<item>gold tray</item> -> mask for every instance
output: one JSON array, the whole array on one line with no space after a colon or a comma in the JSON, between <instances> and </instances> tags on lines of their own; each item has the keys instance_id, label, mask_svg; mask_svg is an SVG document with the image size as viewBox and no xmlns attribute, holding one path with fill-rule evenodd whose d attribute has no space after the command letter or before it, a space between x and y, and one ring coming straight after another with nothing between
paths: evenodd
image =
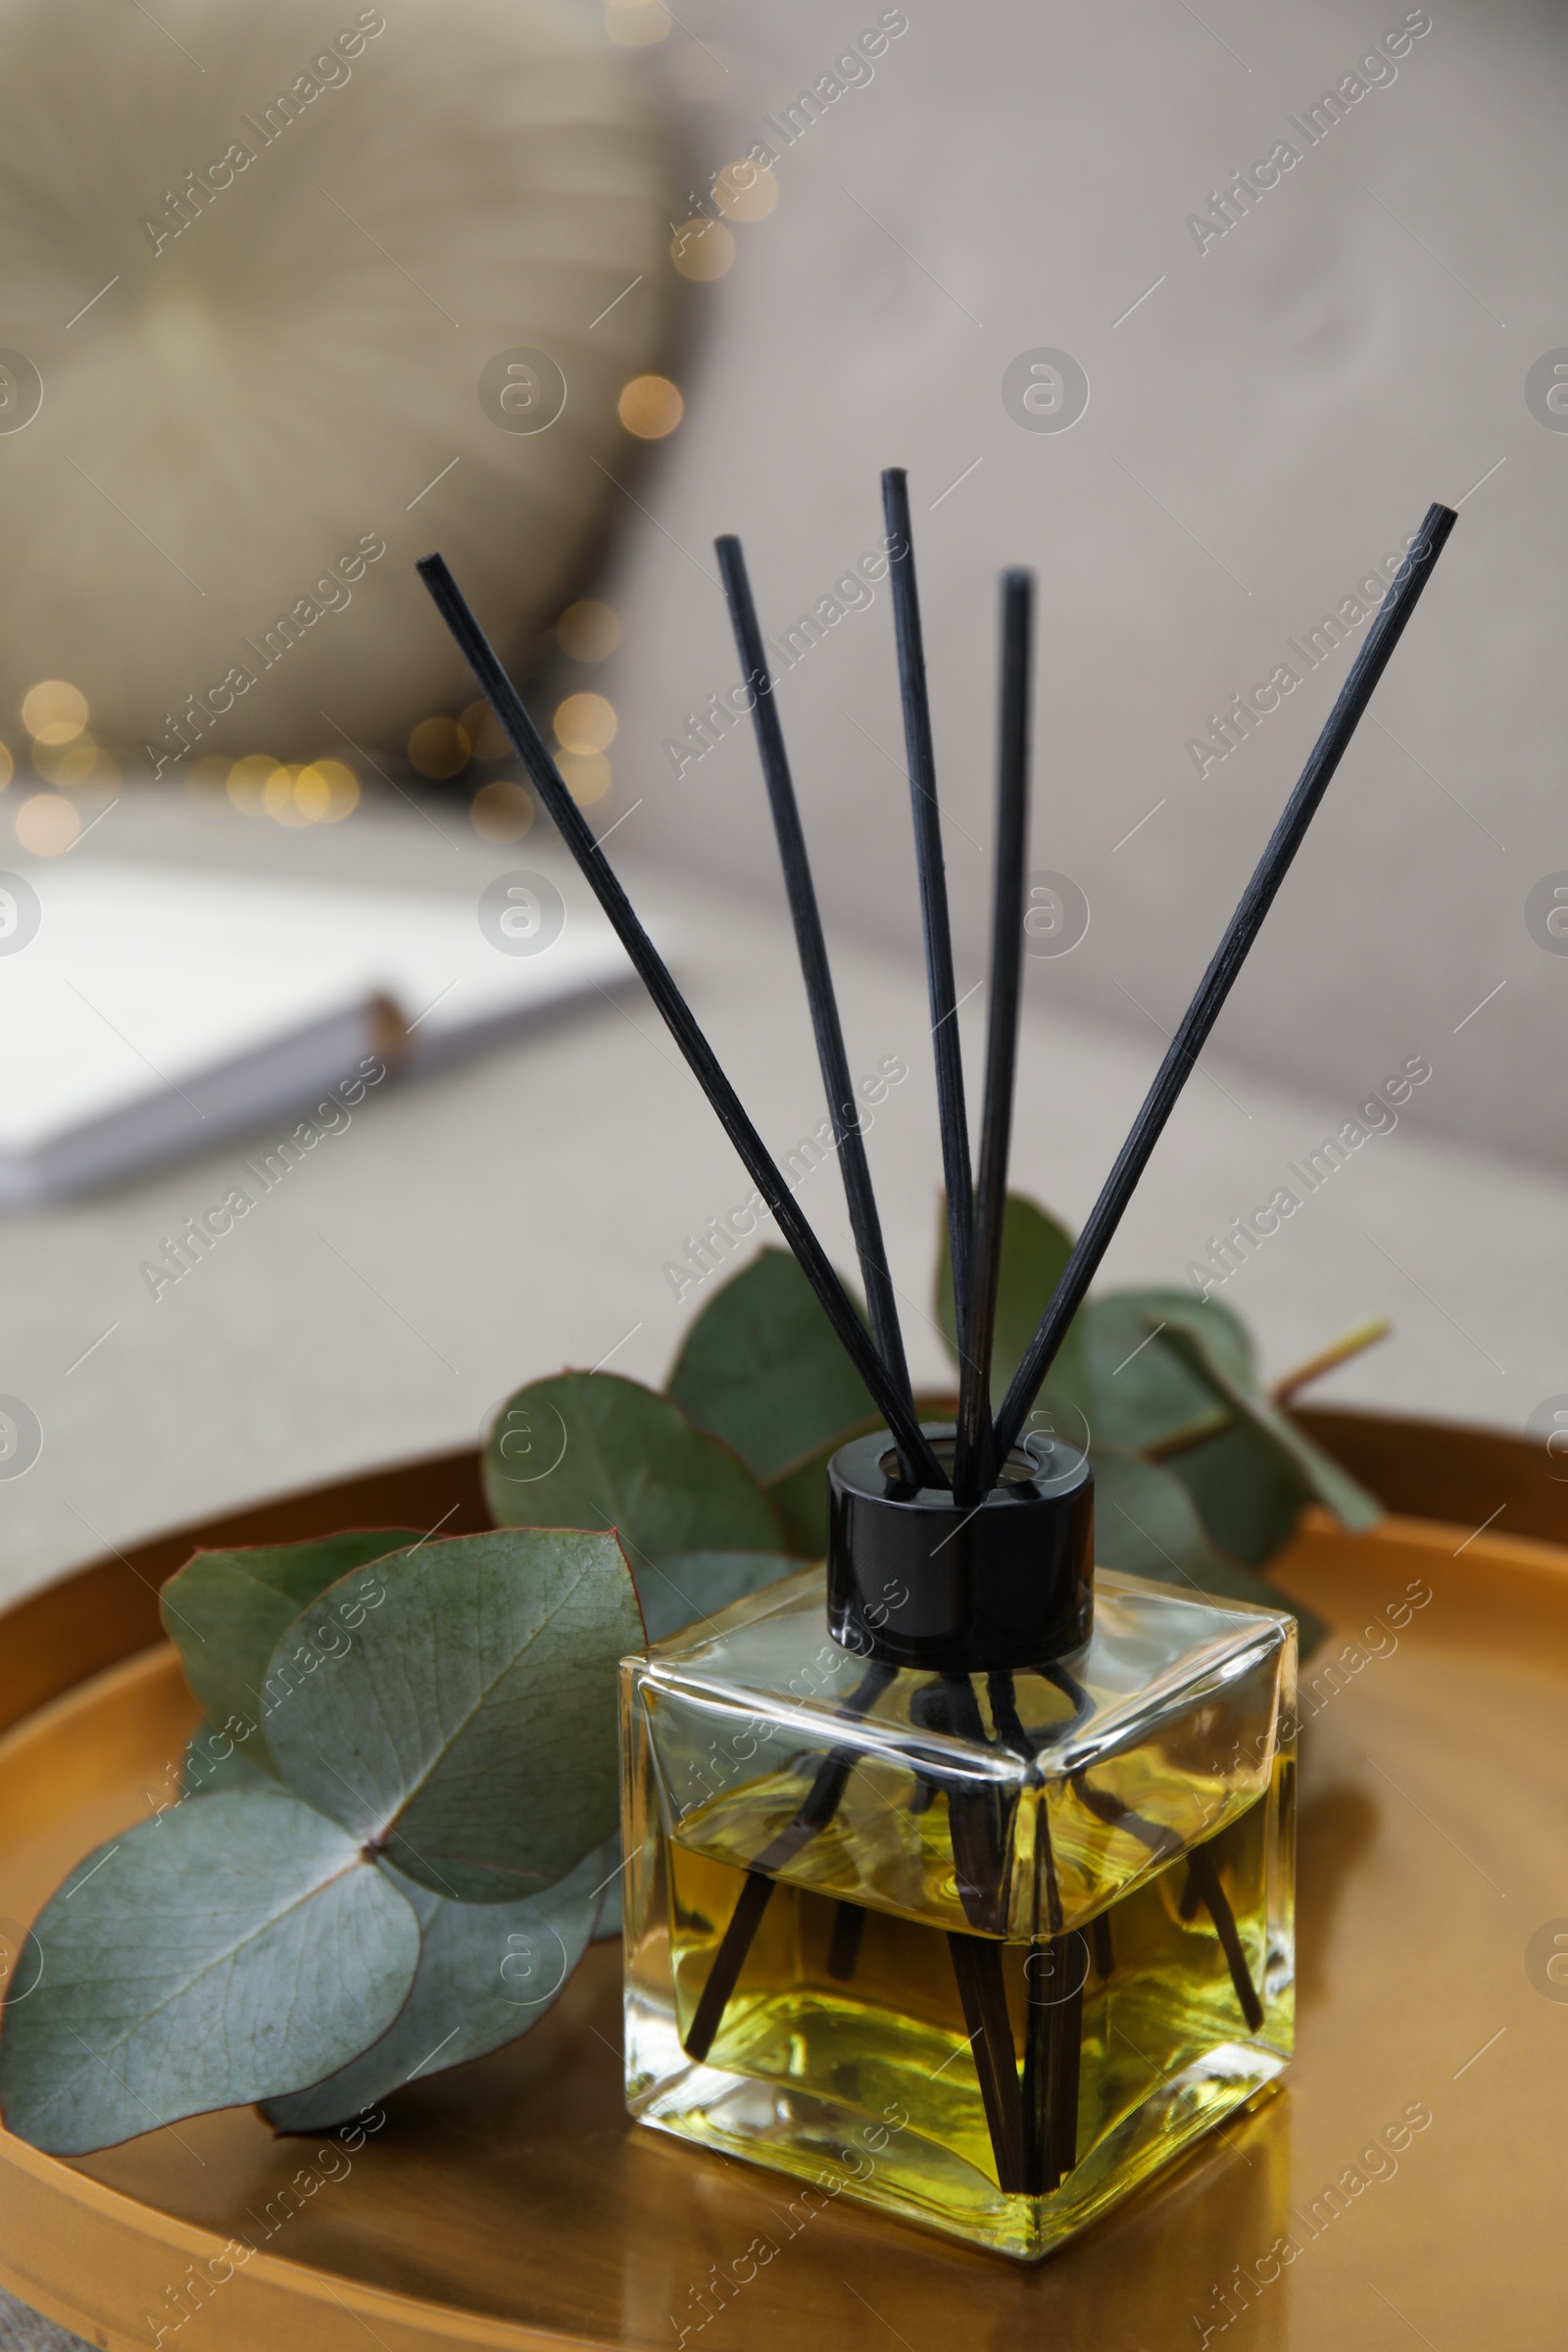
<instances>
[{"instance_id":1,"label":"gold tray","mask_svg":"<svg viewBox=\"0 0 1568 2352\"><path fill-rule=\"evenodd\" d=\"M401 2094L348 2169L318 2166L313 2140L276 2141L251 2109L222 2111L74 2163L47 2158L0 2132L0 2284L110 2352L178 2343L182 2352L320 2352L326 2347L701 2347L701 2352L940 2352L1044 2346L1146 2352L1209 2343L1380 2352L1561 2346L1568 1995L1544 1972L1568 1900L1568 1491L1521 1442L1414 1423L1323 1412L1301 1420L1399 1510L1428 1507L1353 1542L1313 1514L1277 1573L1337 1629L1303 1680L1299 2047L1284 2088L1042 2267L1026 2270L830 2201L803 2216L781 2178L683 2148L628 2124L620 2100L617 1949L595 1946L550 2018L518 2045ZM474 1458L460 1454L246 1511L82 1570L0 1619L0 1918L29 1920L69 1867L165 1793L194 1713L171 1651L157 1642L155 1589L197 1542L274 1541L356 1524L485 1525ZM261 2249L200 2299L184 2283L241 2234ZM1414 1581L1433 1593L1399 1631L1391 1613Z\"/></svg>"}]
</instances>

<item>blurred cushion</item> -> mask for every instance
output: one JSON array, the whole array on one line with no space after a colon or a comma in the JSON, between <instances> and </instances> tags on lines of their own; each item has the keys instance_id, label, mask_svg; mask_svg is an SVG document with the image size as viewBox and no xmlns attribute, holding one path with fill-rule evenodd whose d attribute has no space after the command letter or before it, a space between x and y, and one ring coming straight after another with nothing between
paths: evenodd
<instances>
[{"instance_id":1,"label":"blurred cushion","mask_svg":"<svg viewBox=\"0 0 1568 2352\"><path fill-rule=\"evenodd\" d=\"M402 741L416 720L472 695L410 564L438 542L493 631L515 654L566 600L616 493L603 468L634 447L616 418L618 392L656 357L664 327L666 166L662 128L633 61L606 39L599 15L547 0L407 0L387 13L347 0L170 0L153 16L84 0L14 0L0 27L0 231L9 297L0 352L0 473L9 560L0 642L0 733L34 680L65 676L86 695L93 731L140 762L205 750L296 757Z\"/></svg>"}]
</instances>

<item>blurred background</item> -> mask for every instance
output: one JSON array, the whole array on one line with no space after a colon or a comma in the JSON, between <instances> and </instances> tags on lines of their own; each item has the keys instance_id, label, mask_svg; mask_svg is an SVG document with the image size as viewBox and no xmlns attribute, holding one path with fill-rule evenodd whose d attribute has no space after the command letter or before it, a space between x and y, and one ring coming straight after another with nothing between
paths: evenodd
<instances>
[{"instance_id":1,"label":"blurred background","mask_svg":"<svg viewBox=\"0 0 1568 2352\"><path fill-rule=\"evenodd\" d=\"M770 17L724 0L402 0L382 8L173 0L109 17L84 0L13 0L1 14L0 510L8 531L0 664L0 1260L8 1304L0 1352L0 1595L161 1526L346 1470L472 1441L513 1385L570 1361L661 1379L703 1294L702 1235L751 1190L465 678L412 564L439 547L520 679L564 770L780 1157L823 1112L711 540L745 537L859 1073L902 1063L869 1141L919 1379L945 1368L928 1306L940 1170L877 472L910 473L966 1048L982 1050L1000 567L1026 563L1040 579L1031 938L1013 1184L1080 1222L1425 508L1457 505L1460 524L1129 1215L1106 1274L1178 1283L1347 1122L1361 1136L1226 1288L1275 1377L1374 1314L1396 1328L1319 1395L1522 1430L1566 1401L1562 1058L1568 943L1562 669L1568 324L1562 304L1568 35L1555 8L1110 0L1090 10L798 5ZM841 1264L853 1258L829 1165L801 1197ZM1420 1065L1395 1117L1355 1122L1375 1089Z\"/></svg>"}]
</instances>

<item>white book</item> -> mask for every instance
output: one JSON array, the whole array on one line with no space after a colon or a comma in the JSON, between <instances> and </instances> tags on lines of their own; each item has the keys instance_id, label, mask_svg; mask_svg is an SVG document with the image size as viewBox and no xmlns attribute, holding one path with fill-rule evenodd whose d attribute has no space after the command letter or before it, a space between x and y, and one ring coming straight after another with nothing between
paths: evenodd
<instances>
[{"instance_id":1,"label":"white book","mask_svg":"<svg viewBox=\"0 0 1568 2352\"><path fill-rule=\"evenodd\" d=\"M597 906L573 890L559 935L549 909L517 884L487 910L488 936L474 901L131 863L66 859L0 878L0 1208L21 1208L95 1186L235 1136L310 1103L372 1057L411 1074L512 1033L554 1004L625 979L626 956Z\"/></svg>"}]
</instances>

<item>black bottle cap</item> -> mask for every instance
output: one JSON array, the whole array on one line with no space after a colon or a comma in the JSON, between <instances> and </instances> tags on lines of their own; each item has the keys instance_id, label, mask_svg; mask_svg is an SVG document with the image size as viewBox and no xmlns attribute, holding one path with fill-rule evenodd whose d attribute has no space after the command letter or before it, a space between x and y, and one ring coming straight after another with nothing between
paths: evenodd
<instances>
[{"instance_id":1,"label":"black bottle cap","mask_svg":"<svg viewBox=\"0 0 1568 2352\"><path fill-rule=\"evenodd\" d=\"M1087 1642L1093 1623L1093 1473L1086 1453L1060 1439L1030 1434L1014 1446L997 1483L979 1506L959 1506L948 1490L910 1485L902 1478L890 1435L884 1431L852 1441L829 1462L830 1519L827 1571L829 1632L842 1646L874 1662L941 1672L973 1673L1048 1665ZM956 1432L929 1426L925 1432L945 1468L951 1463Z\"/></svg>"}]
</instances>

